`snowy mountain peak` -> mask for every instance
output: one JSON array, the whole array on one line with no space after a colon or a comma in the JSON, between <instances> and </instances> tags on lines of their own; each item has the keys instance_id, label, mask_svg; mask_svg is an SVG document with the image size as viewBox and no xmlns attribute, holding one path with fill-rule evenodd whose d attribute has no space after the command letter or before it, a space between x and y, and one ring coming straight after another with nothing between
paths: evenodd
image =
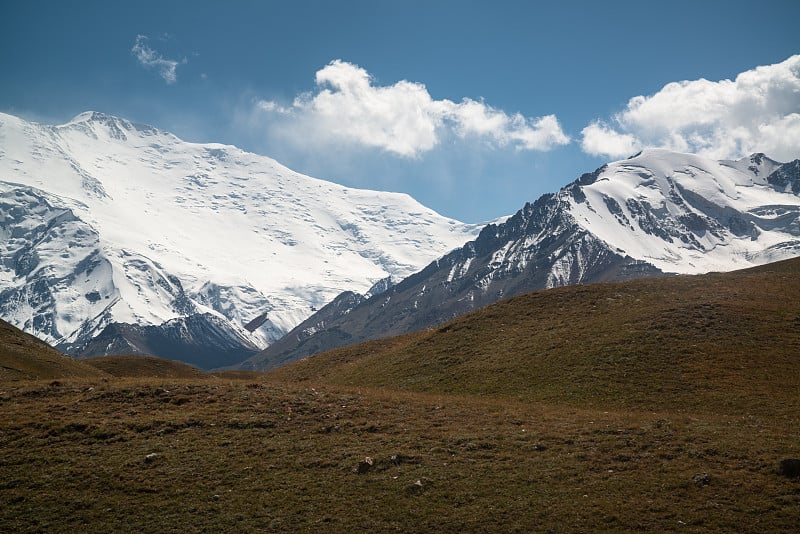
<instances>
[{"instance_id":1,"label":"snowy mountain peak","mask_svg":"<svg viewBox=\"0 0 800 534\"><path fill-rule=\"evenodd\" d=\"M344 290L363 292L385 277L401 278L475 235L479 228L442 217L406 195L353 189L296 173L271 159L225 145L187 143L168 133L98 112L84 112L62 126L41 125L0 114L0 201L5 202L0 221L0 246L4 247L0 276L0 316L52 343L78 343L89 339L111 323L155 325L192 314L210 314L228 320L230 328L263 348ZM261 322L251 333L243 327Z\"/></svg>"},{"instance_id":2,"label":"snowy mountain peak","mask_svg":"<svg viewBox=\"0 0 800 534\"><path fill-rule=\"evenodd\" d=\"M762 153L755 153L751 155L734 161L725 160L718 162L722 165L728 166L748 174L752 174L756 182L762 185L766 183L766 178L779 167L781 166L781 163L773 160Z\"/></svg>"},{"instance_id":3,"label":"snowy mountain peak","mask_svg":"<svg viewBox=\"0 0 800 534\"><path fill-rule=\"evenodd\" d=\"M65 126L81 123L94 122L98 122L102 123L122 121L122 119L118 119L115 117L101 112L93 111L87 111L80 113L71 119Z\"/></svg>"},{"instance_id":4,"label":"snowy mountain peak","mask_svg":"<svg viewBox=\"0 0 800 534\"><path fill-rule=\"evenodd\" d=\"M50 127L54 131L63 135L70 131L74 131L80 134L90 136L98 140L108 138L120 141L128 141L135 143L137 138L143 138L147 139L156 136L162 137L170 142L181 141L175 136L151 126L136 123L97 111L87 111L77 115L64 125Z\"/></svg>"},{"instance_id":5,"label":"snowy mountain peak","mask_svg":"<svg viewBox=\"0 0 800 534\"><path fill-rule=\"evenodd\" d=\"M595 181L580 186L580 194L571 194L569 212L576 221L614 249L652 264L666 272L696 273L714 270L725 271L775 260L791 255L798 246L795 224L800 210L800 198L793 194L786 195L791 180L778 181L773 174L790 168L759 153L736 161L715 161L700 156L650 149L630 159L612 163L598 171Z\"/></svg>"}]
</instances>

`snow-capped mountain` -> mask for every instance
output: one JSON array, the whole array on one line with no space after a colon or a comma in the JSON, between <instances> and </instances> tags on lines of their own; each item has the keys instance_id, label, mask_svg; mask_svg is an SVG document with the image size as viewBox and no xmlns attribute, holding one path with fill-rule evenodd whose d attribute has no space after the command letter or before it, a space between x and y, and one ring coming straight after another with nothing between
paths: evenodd
<instances>
[{"instance_id":1,"label":"snow-capped mountain","mask_svg":"<svg viewBox=\"0 0 800 534\"><path fill-rule=\"evenodd\" d=\"M503 223L487 225L475 240L441 258L377 296L364 298L345 293L270 347L244 363L245 368L269 369L321 351L361 341L430 327L491 302L525 292L564 285L680 273L690 274L743 268L800 255L800 159L783 165L759 153L737 161L717 161L653 148L628 159L611 163L526 206Z\"/></svg>"},{"instance_id":2,"label":"snow-capped mountain","mask_svg":"<svg viewBox=\"0 0 800 534\"><path fill-rule=\"evenodd\" d=\"M403 194L352 189L299 174L269 158L224 145L189 143L160 130L96 112L87 112L60 126L41 125L0 113L0 317L44 340L79 353L109 325L117 323L143 327L164 325L174 330L178 318L205 317L216 331L227 330L231 341L252 352L263 349L344 290L363 292L387 277L401 279L477 234L480 228L443 217ZM118 351L144 351L130 336Z\"/></svg>"}]
</instances>

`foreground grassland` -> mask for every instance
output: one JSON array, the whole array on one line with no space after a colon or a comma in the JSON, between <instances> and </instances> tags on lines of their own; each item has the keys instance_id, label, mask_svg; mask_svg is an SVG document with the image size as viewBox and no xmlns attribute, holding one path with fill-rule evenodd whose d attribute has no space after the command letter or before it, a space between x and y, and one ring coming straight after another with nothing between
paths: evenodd
<instances>
[{"instance_id":1,"label":"foreground grassland","mask_svg":"<svg viewBox=\"0 0 800 534\"><path fill-rule=\"evenodd\" d=\"M796 532L800 523L800 477L778 473L782 460L800 458L800 259L739 272L555 289L516 297L432 330L331 351L265 375L243 372L206 374L183 364L153 358L117 357L75 362L0 322L0 532L595 532L614 531L685 532Z\"/></svg>"},{"instance_id":2,"label":"foreground grassland","mask_svg":"<svg viewBox=\"0 0 800 534\"><path fill-rule=\"evenodd\" d=\"M800 481L777 474L780 459L800 456L800 417L794 408L769 413L653 412L537 404L459 396L276 383L263 380L189 379L98 379L5 383L0 389L0 532L209 532L234 531L295 532L431 531L576 532L628 530L711 532L721 531L756 532L794 531L800 522Z\"/></svg>"}]
</instances>

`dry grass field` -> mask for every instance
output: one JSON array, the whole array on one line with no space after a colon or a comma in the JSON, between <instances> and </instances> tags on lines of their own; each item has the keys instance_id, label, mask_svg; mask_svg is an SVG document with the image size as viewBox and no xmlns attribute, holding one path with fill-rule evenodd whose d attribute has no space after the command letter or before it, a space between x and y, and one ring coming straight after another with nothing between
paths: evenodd
<instances>
[{"instance_id":1,"label":"dry grass field","mask_svg":"<svg viewBox=\"0 0 800 534\"><path fill-rule=\"evenodd\" d=\"M88 365L81 361L65 356L33 336L23 332L4 321L0 319L0 382L21 380L74 377L97 378L107 375L103 372Z\"/></svg>"},{"instance_id":2,"label":"dry grass field","mask_svg":"<svg viewBox=\"0 0 800 534\"><path fill-rule=\"evenodd\" d=\"M506 301L433 330L322 354L268 375L244 374L157 376L102 367L102 375L0 381L0 532L392 532L589 532L612 531L688 532L793 532L800 523L800 479L779 473L782 459L800 458L800 264L792 261L737 273L566 288L530 294Z\"/></svg>"},{"instance_id":3,"label":"dry grass field","mask_svg":"<svg viewBox=\"0 0 800 534\"><path fill-rule=\"evenodd\" d=\"M105 356L78 360L114 377L127 378L145 377L164 378L198 378L206 376L204 372L190 365L181 362L149 356Z\"/></svg>"},{"instance_id":4,"label":"dry grass field","mask_svg":"<svg viewBox=\"0 0 800 534\"><path fill-rule=\"evenodd\" d=\"M776 415L651 412L566 407L478 398L361 389L304 387L245 381L128 379L103 382L22 383L0 390L2 418L0 473L0 528L7 532L46 532L325 531L445 531L565 532L609 530L791 532L800 521L800 481L777 474L780 460L798 454L797 413Z\"/></svg>"}]
</instances>

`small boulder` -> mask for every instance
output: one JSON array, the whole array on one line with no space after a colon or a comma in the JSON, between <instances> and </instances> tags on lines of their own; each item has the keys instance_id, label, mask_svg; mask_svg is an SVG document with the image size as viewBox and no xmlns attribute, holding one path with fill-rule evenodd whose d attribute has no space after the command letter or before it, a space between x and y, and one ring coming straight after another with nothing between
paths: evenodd
<instances>
[{"instance_id":1,"label":"small boulder","mask_svg":"<svg viewBox=\"0 0 800 534\"><path fill-rule=\"evenodd\" d=\"M364 457L366 458L357 465L356 472L359 474L364 474L368 472L372 468L374 464L374 459L371 457Z\"/></svg>"},{"instance_id":2,"label":"small boulder","mask_svg":"<svg viewBox=\"0 0 800 534\"><path fill-rule=\"evenodd\" d=\"M406 488L409 493L418 493L422 491L424 487L424 485L421 479L419 479Z\"/></svg>"},{"instance_id":3,"label":"small boulder","mask_svg":"<svg viewBox=\"0 0 800 534\"><path fill-rule=\"evenodd\" d=\"M794 458L783 459L780 463L779 474L786 477L793 478L800 477L800 459Z\"/></svg>"},{"instance_id":4,"label":"small boulder","mask_svg":"<svg viewBox=\"0 0 800 534\"><path fill-rule=\"evenodd\" d=\"M692 479L697 487L702 487L710 484L712 478L706 473L699 473L694 475Z\"/></svg>"}]
</instances>

